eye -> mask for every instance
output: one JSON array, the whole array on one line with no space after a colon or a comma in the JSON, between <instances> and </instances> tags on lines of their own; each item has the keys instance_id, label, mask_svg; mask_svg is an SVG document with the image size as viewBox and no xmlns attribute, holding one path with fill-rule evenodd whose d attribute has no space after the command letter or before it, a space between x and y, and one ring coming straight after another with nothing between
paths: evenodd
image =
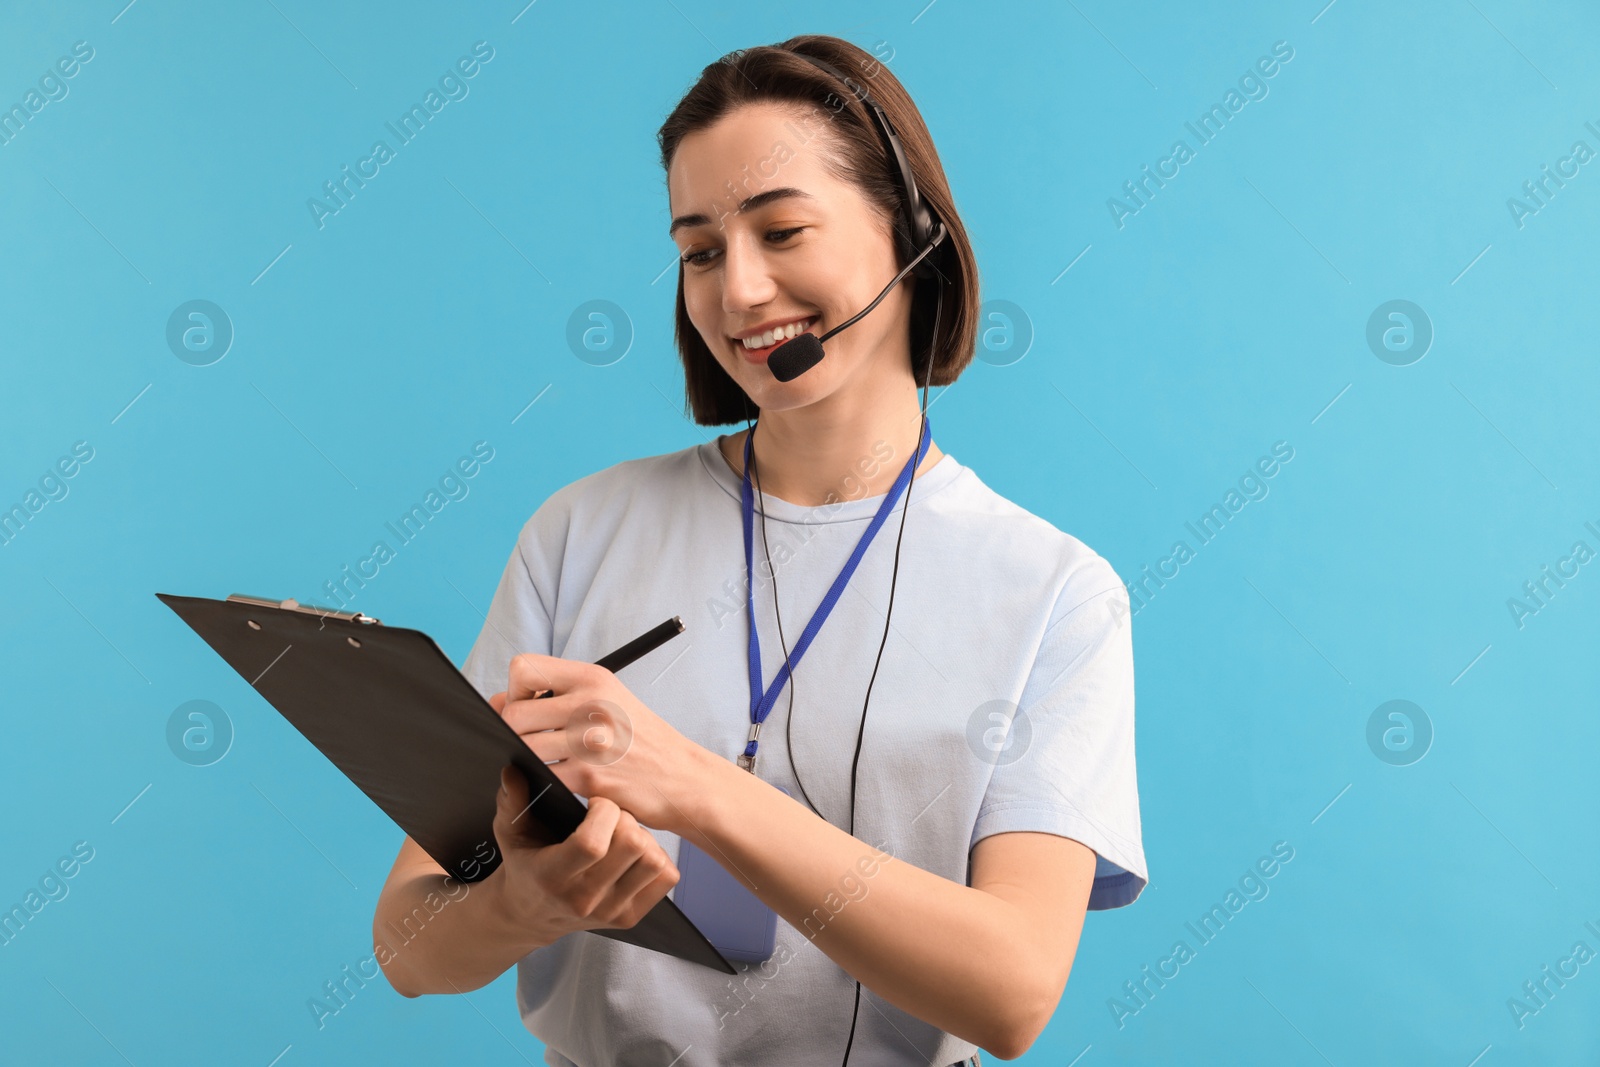
<instances>
[{"instance_id":1,"label":"eye","mask_svg":"<svg viewBox=\"0 0 1600 1067\"><path fill-rule=\"evenodd\" d=\"M712 257L718 251L714 249L708 249L689 252L680 256L680 262L697 267L708 266ZM770 242L777 244L783 244L809 227L800 226L790 228L766 231L765 236Z\"/></svg>"}]
</instances>

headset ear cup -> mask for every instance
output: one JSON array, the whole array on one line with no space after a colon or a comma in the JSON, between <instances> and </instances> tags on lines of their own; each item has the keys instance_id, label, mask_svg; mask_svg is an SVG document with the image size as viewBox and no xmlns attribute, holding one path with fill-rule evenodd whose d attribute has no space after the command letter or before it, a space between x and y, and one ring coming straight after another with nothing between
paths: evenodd
<instances>
[{"instance_id":1,"label":"headset ear cup","mask_svg":"<svg viewBox=\"0 0 1600 1067\"><path fill-rule=\"evenodd\" d=\"M905 217L896 221L893 231L893 236L898 266L902 266L914 259L920 248L916 241L915 229L910 226L910 220ZM920 275L920 264L913 271L913 275Z\"/></svg>"},{"instance_id":2,"label":"headset ear cup","mask_svg":"<svg viewBox=\"0 0 1600 1067\"><path fill-rule=\"evenodd\" d=\"M919 197L916 213L919 218L918 230L928 236L917 240L911 256L914 256L930 243L934 248L913 270L913 276L925 278L935 278L941 275L937 265L943 253L942 247L948 236L947 228L940 222L935 220L929 210Z\"/></svg>"}]
</instances>

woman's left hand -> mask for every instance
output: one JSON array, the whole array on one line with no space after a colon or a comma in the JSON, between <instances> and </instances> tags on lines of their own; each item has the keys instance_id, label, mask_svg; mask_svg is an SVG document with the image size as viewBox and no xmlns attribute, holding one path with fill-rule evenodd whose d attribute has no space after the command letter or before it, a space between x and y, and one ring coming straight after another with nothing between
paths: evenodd
<instances>
[{"instance_id":1,"label":"woman's left hand","mask_svg":"<svg viewBox=\"0 0 1600 1067\"><path fill-rule=\"evenodd\" d=\"M646 826L682 835L689 825L691 797L704 789L713 754L684 736L636 697L612 672L594 664L525 652L510 660L508 690L491 696L488 702L571 791L586 798L602 796L612 800ZM547 690L553 695L535 699L535 693Z\"/></svg>"}]
</instances>

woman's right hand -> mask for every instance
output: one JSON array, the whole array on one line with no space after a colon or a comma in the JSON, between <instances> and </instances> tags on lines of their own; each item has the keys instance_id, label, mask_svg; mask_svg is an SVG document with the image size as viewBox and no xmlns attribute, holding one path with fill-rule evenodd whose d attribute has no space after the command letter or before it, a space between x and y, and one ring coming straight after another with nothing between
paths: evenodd
<instances>
[{"instance_id":1,"label":"woman's right hand","mask_svg":"<svg viewBox=\"0 0 1600 1067\"><path fill-rule=\"evenodd\" d=\"M502 879L502 898L511 918L522 929L542 929L545 944L576 930L633 928L677 883L681 874L653 835L613 801L599 796L590 798L585 818L566 840L551 845L540 841L538 828L525 813L530 803L528 782L520 769L503 767L493 830L503 861L494 876Z\"/></svg>"}]
</instances>

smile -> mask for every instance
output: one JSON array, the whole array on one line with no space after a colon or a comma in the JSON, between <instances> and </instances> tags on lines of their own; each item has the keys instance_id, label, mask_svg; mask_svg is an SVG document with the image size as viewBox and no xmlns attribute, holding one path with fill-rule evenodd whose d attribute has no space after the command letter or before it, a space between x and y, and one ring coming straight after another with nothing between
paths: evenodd
<instances>
[{"instance_id":1,"label":"smile","mask_svg":"<svg viewBox=\"0 0 1600 1067\"><path fill-rule=\"evenodd\" d=\"M795 321L772 328L746 338L733 338L734 342L743 353L746 358L757 362L764 361L769 354L786 341L802 333L807 332L817 323L817 317L813 316Z\"/></svg>"}]
</instances>

